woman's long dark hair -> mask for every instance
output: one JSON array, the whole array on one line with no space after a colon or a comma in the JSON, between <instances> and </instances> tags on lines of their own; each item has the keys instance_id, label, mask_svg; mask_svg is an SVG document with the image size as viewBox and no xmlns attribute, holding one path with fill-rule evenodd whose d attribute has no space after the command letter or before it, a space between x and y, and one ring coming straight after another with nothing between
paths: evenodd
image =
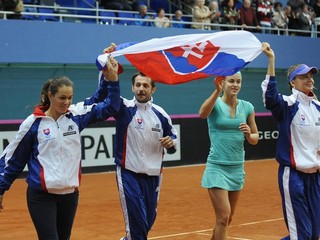
<instances>
[{"instance_id":1,"label":"woman's long dark hair","mask_svg":"<svg viewBox=\"0 0 320 240\"><path fill-rule=\"evenodd\" d=\"M67 77L65 76L60 76L62 77L58 77L51 79L47 80L44 84L42 88L40 98L40 103L36 106L41 107L46 108L46 109L50 107L50 101L48 95L49 92L54 96L58 91L60 87L65 86L69 86L73 87L74 85L72 81Z\"/></svg>"}]
</instances>

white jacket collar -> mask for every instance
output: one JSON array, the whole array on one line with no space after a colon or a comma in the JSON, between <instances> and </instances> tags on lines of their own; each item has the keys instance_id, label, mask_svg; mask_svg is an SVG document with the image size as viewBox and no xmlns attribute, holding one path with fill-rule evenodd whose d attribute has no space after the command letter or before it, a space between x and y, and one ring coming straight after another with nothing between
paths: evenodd
<instances>
[{"instance_id":1,"label":"white jacket collar","mask_svg":"<svg viewBox=\"0 0 320 240\"><path fill-rule=\"evenodd\" d=\"M311 104L309 103L316 98L313 97L315 97L313 93L311 91L309 95L307 95L304 93L294 88L293 87L292 92L293 94L298 101L299 99L299 102L306 104Z\"/></svg>"},{"instance_id":2,"label":"white jacket collar","mask_svg":"<svg viewBox=\"0 0 320 240\"><path fill-rule=\"evenodd\" d=\"M135 97L133 98L135 99L133 99L136 106L139 108L146 110L152 107L153 97L151 97L151 98L148 102L144 103L141 103L137 101Z\"/></svg>"}]
</instances>

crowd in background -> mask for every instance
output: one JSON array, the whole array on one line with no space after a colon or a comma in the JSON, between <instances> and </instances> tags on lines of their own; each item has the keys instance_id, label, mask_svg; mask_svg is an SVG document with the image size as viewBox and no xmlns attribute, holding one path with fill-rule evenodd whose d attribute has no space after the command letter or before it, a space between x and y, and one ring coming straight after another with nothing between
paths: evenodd
<instances>
[{"instance_id":1,"label":"crowd in background","mask_svg":"<svg viewBox=\"0 0 320 240\"><path fill-rule=\"evenodd\" d=\"M99 8L103 9L123 11L133 11L137 12L133 16L136 20L132 22L133 25L152 26L162 28L168 28L172 27L179 28L190 28L208 30L226 30L243 29L254 32L269 33L288 35L310 36L310 31L316 30L319 31L320 27L320 0L289 0L285 3L286 0L179 0L172 1L175 7L171 8L172 12L166 12L168 9L161 7L153 9L147 4L153 1L126 0L99 0L93 2L98 4ZM5 10L17 12L10 18L20 18L23 10L23 3L27 0L0 0L0 10ZM18 7L11 8L10 10L4 6L8 2L19 2ZM41 4L41 0L33 0L35 4Z\"/></svg>"},{"instance_id":2,"label":"crowd in background","mask_svg":"<svg viewBox=\"0 0 320 240\"><path fill-rule=\"evenodd\" d=\"M288 35L310 36L309 31L316 30L320 22L315 20L320 17L320 0L289 0L285 5L282 1L271 0L184 0L182 4L190 6L192 19L185 19L184 16L186 14L183 8L179 9L175 9L173 13L166 13L164 8L154 9L148 9L147 5L140 1L115 1L101 0L100 5L107 9L128 10L140 12L134 16L138 19L152 19L152 22L140 21L135 22L136 25L154 26L163 28L174 27L184 28L189 27L197 29L212 30L226 30L239 29L239 25L243 29L254 32L271 33L278 33ZM174 1L179 7L179 1ZM190 25L185 23L192 21Z\"/></svg>"}]
</instances>

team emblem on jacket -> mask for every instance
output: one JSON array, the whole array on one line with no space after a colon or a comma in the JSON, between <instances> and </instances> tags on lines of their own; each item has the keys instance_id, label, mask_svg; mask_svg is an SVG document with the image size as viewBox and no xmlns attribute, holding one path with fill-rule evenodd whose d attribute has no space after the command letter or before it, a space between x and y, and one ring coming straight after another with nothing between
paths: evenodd
<instances>
[{"instance_id":1,"label":"team emblem on jacket","mask_svg":"<svg viewBox=\"0 0 320 240\"><path fill-rule=\"evenodd\" d=\"M137 118L137 124L135 128L139 129L143 129L143 119L141 118Z\"/></svg>"},{"instance_id":2,"label":"team emblem on jacket","mask_svg":"<svg viewBox=\"0 0 320 240\"><path fill-rule=\"evenodd\" d=\"M50 137L50 130L48 127L47 129L43 129L43 132L47 139L48 138Z\"/></svg>"},{"instance_id":3,"label":"team emblem on jacket","mask_svg":"<svg viewBox=\"0 0 320 240\"><path fill-rule=\"evenodd\" d=\"M298 124L297 122L297 125L304 126L310 126L310 123L306 115L302 113L300 115L300 119Z\"/></svg>"}]
</instances>

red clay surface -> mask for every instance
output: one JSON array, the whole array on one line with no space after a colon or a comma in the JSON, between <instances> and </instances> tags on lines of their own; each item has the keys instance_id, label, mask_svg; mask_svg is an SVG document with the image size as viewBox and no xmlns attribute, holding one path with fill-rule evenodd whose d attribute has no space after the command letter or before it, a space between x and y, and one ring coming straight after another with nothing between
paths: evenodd
<instances>
[{"instance_id":1,"label":"red clay surface","mask_svg":"<svg viewBox=\"0 0 320 240\"><path fill-rule=\"evenodd\" d=\"M163 180L156 222L149 235L149 239L169 240L210 240L211 232L215 219L213 210L206 189L201 188L200 182L205 165L193 165L191 166L177 167L164 169ZM277 181L277 164L275 160L257 160L245 162L246 182L240 198L234 218L229 230L229 239L246 240L275 240L287 235L287 231L283 219ZM119 201L114 171L109 173L84 174L82 178L82 184L80 188L80 200L71 238L73 240L119 240L124 234L124 224ZM37 237L27 209L25 193L27 186L24 179L17 179L4 197L4 209L0 214L0 240L35 240Z\"/></svg>"}]
</instances>

